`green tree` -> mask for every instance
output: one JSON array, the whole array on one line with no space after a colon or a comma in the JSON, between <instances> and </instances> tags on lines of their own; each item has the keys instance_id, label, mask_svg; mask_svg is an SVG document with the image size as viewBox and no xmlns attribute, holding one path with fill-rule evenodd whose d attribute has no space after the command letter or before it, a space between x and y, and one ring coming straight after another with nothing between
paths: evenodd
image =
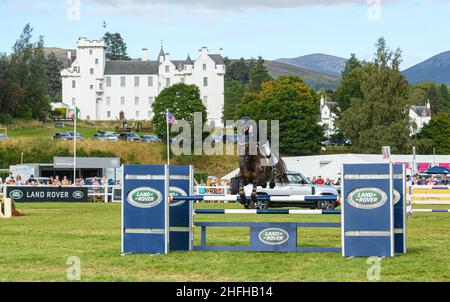
<instances>
[{"instance_id":1,"label":"green tree","mask_svg":"<svg viewBox=\"0 0 450 302\"><path fill-rule=\"evenodd\" d=\"M165 138L167 137L166 130L166 110L168 110L175 116L177 120L185 120L189 122L193 131L194 127L194 118L193 114L196 112L201 112L202 116L203 122L207 122L207 115L206 108L202 102L199 89L196 85L188 85L180 83L163 90L155 100L152 106L154 114L153 122L155 130L160 137ZM174 136L178 134L170 134Z\"/></svg>"},{"instance_id":2,"label":"green tree","mask_svg":"<svg viewBox=\"0 0 450 302\"><path fill-rule=\"evenodd\" d=\"M47 84L47 88L50 99L53 102L61 102L62 94L62 84L61 77L60 73L63 68L63 65L61 61L60 62L52 51L48 56L46 60L47 76L48 83Z\"/></svg>"},{"instance_id":3,"label":"green tree","mask_svg":"<svg viewBox=\"0 0 450 302\"><path fill-rule=\"evenodd\" d=\"M0 80L0 122L5 122L3 121L9 120L13 117L17 117L21 107L24 97L24 93L22 89L19 85L15 83L10 80Z\"/></svg>"},{"instance_id":4,"label":"green tree","mask_svg":"<svg viewBox=\"0 0 450 302\"><path fill-rule=\"evenodd\" d=\"M233 120L237 106L241 103L247 88L238 81L234 80L230 80L225 82L224 95L224 100L223 121L229 120Z\"/></svg>"},{"instance_id":5,"label":"green tree","mask_svg":"<svg viewBox=\"0 0 450 302\"><path fill-rule=\"evenodd\" d=\"M252 64L250 68L249 81L249 90L252 92L259 92L261 89L261 85L265 82L272 80L272 78L268 73L268 71L265 65L265 61L264 60L260 55L257 60L252 62Z\"/></svg>"},{"instance_id":6,"label":"green tree","mask_svg":"<svg viewBox=\"0 0 450 302\"><path fill-rule=\"evenodd\" d=\"M338 122L340 129L344 135L352 140L354 146L361 152L378 152L383 145L391 145L394 152L404 151L410 138L410 126L408 112L408 103L407 99L409 91L409 86L404 76L400 73L399 66L401 62L401 52L398 48L396 51L390 51L386 44L384 38L380 38L376 43L377 51L374 60L361 67L361 98L353 98L350 107L342 113L341 117Z\"/></svg>"},{"instance_id":7,"label":"green tree","mask_svg":"<svg viewBox=\"0 0 450 302\"><path fill-rule=\"evenodd\" d=\"M319 99L317 94L302 80L297 77L281 77L275 80L263 83L260 93L246 93L243 101L237 110L235 117L237 120L243 116L248 116L256 121L265 120L270 121L275 120L279 120L280 132L280 152L287 155L306 155L317 154L320 150L320 143L323 138L323 127L318 125L319 107Z\"/></svg>"},{"instance_id":8,"label":"green tree","mask_svg":"<svg viewBox=\"0 0 450 302\"><path fill-rule=\"evenodd\" d=\"M106 32L103 38L104 42L105 40L106 48L106 58L110 60L129 60L130 58L128 57L127 50L127 46L123 39L119 33L114 33Z\"/></svg>"},{"instance_id":9,"label":"green tree","mask_svg":"<svg viewBox=\"0 0 450 302\"><path fill-rule=\"evenodd\" d=\"M239 60L234 60L234 61L227 58L225 58L226 69L227 71L225 76L225 80L235 80L241 83L242 84L248 84L250 80L250 69L249 65L246 60L242 58Z\"/></svg>"},{"instance_id":10,"label":"green tree","mask_svg":"<svg viewBox=\"0 0 450 302\"><path fill-rule=\"evenodd\" d=\"M20 37L14 45L9 67L8 78L19 85L24 91L24 97L18 113L18 117L25 118L29 118L44 119L50 108L48 94L47 74L46 65L46 60L43 48L44 44L43 37L39 37L36 43L31 42L33 29L29 23L24 28Z\"/></svg>"},{"instance_id":11,"label":"green tree","mask_svg":"<svg viewBox=\"0 0 450 302\"><path fill-rule=\"evenodd\" d=\"M432 153L434 147L437 154L450 154L450 131L447 130L450 129L450 118L448 114L442 112L432 116L429 124L424 126L419 134L416 135L415 139L417 140L415 143L421 146L420 151L426 153Z\"/></svg>"},{"instance_id":12,"label":"green tree","mask_svg":"<svg viewBox=\"0 0 450 302\"><path fill-rule=\"evenodd\" d=\"M356 57L353 53L346 63L345 69L342 73L342 78L340 84L337 88L335 97L340 109L340 113L346 111L350 106L352 98L362 98L361 85L361 70L362 64ZM339 114L339 112L335 113Z\"/></svg>"}]
</instances>

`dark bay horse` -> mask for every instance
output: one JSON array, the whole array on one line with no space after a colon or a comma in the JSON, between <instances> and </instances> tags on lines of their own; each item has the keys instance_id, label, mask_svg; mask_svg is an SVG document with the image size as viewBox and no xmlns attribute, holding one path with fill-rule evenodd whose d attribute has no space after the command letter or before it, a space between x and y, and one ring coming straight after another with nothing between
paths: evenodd
<instances>
[{"instance_id":1,"label":"dark bay horse","mask_svg":"<svg viewBox=\"0 0 450 302\"><path fill-rule=\"evenodd\" d=\"M271 189L273 189L277 183L287 184L289 182L285 162L277 155L273 154L273 156L277 156L278 162L275 166L271 166L268 161L267 157L263 154L258 146L256 146L256 155L251 155L250 148L250 144L248 141L242 144L244 152L240 155L239 162L240 172L232 181L231 186L233 195L239 193L240 197L240 202L247 208L251 208L260 207L262 204L258 201L257 194L257 185L266 188L268 183ZM250 184L254 185L253 186L250 202L246 197L244 187Z\"/></svg>"}]
</instances>

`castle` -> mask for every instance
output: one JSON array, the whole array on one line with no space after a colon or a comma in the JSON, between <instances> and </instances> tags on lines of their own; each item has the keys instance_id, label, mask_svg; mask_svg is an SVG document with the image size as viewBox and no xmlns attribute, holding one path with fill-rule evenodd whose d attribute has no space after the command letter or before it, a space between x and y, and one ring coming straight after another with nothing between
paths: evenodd
<instances>
[{"instance_id":1,"label":"castle","mask_svg":"<svg viewBox=\"0 0 450 302\"><path fill-rule=\"evenodd\" d=\"M192 60L189 55L186 60L172 60L169 54L164 52L162 47L156 60L150 60L150 55L148 49L142 49L142 57L138 60L123 60L115 61L106 59L105 46L104 40L92 41L85 38L80 38L77 43L76 55L68 51L69 67L61 71L62 81L62 101L69 110L69 115L77 106L80 110L80 119L89 120L151 120L154 114L151 107L155 99L162 90L176 83L195 84L199 89L202 100L207 110L209 121L218 125L222 124L222 114L224 103L224 84L225 66L222 53L218 54L210 54L206 47L201 48L196 59Z\"/></svg>"}]
</instances>

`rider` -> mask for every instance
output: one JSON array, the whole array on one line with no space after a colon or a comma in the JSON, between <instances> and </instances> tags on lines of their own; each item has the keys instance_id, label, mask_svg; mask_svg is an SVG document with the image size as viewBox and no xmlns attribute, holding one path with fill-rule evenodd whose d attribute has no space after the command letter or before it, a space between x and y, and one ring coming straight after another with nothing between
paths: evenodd
<instances>
[{"instance_id":1,"label":"rider","mask_svg":"<svg viewBox=\"0 0 450 302\"><path fill-rule=\"evenodd\" d=\"M268 162L272 167L276 166L278 162L278 158L272 153L270 148L270 144L267 138L267 135L260 136L260 132L256 131L257 135L256 134L256 139L257 145L260 151L266 158ZM249 143L253 137L254 133L254 124L252 120L248 117L243 117L240 121L244 131L244 135L245 143Z\"/></svg>"}]
</instances>

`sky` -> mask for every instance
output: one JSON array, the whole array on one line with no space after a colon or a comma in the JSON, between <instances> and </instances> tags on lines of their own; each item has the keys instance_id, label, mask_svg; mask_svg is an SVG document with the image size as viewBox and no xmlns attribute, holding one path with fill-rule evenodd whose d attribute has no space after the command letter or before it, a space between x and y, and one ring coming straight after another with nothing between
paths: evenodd
<instances>
[{"instance_id":1,"label":"sky","mask_svg":"<svg viewBox=\"0 0 450 302\"><path fill-rule=\"evenodd\" d=\"M0 52L9 53L25 24L30 23L34 29L35 36L43 35L46 47L75 48L78 37L100 39L106 31L119 32L127 43L129 56L139 59L142 48L149 48L150 56L156 58L162 43L173 59L185 59L188 54L195 58L200 47L207 46L211 53L218 53L222 47L226 56L233 58L261 56L266 59L288 58L315 53L323 53L348 58L353 52L361 59L371 60L375 51L374 44L380 36L385 37L391 49L401 48L403 52L403 70L442 52L450 50L450 0L249 0L50 0L0 0Z\"/></svg>"}]
</instances>

